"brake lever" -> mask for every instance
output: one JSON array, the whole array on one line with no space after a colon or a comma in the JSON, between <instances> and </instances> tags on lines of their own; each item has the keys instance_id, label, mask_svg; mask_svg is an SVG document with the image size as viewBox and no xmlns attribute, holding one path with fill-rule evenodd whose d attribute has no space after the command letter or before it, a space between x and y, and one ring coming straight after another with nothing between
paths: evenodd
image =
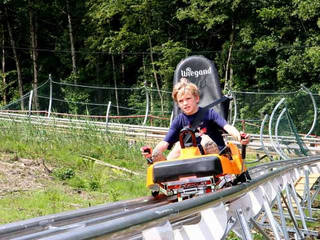
<instances>
[{"instance_id":1,"label":"brake lever","mask_svg":"<svg viewBox=\"0 0 320 240\"><path fill-rule=\"evenodd\" d=\"M146 146L145 145L142 149L144 153L152 154L150 153L152 152L150 147ZM146 157L147 163L148 165L153 164L153 160L152 157L148 157L147 159Z\"/></svg>"},{"instance_id":2,"label":"brake lever","mask_svg":"<svg viewBox=\"0 0 320 240\"><path fill-rule=\"evenodd\" d=\"M246 157L246 149L247 145L242 144L241 147L241 155L242 159L245 159ZM247 138L247 134L246 133L242 133L241 136L241 140Z\"/></svg>"},{"instance_id":3,"label":"brake lever","mask_svg":"<svg viewBox=\"0 0 320 240\"><path fill-rule=\"evenodd\" d=\"M148 166L149 165L153 164L153 159L151 158L146 158L147 162Z\"/></svg>"}]
</instances>

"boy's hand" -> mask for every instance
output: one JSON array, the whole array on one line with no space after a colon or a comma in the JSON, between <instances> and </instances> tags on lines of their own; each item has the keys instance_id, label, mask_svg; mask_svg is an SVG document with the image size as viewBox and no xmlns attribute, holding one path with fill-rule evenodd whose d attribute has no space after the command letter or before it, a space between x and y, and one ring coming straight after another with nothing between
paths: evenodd
<instances>
[{"instance_id":1,"label":"boy's hand","mask_svg":"<svg viewBox=\"0 0 320 240\"><path fill-rule=\"evenodd\" d=\"M153 160L152 162L152 148L149 146L144 146L140 148L141 153L147 160L148 164L152 164Z\"/></svg>"},{"instance_id":2,"label":"boy's hand","mask_svg":"<svg viewBox=\"0 0 320 240\"><path fill-rule=\"evenodd\" d=\"M140 148L141 154L146 158L151 157L152 155L152 148L149 146L144 146Z\"/></svg>"},{"instance_id":3,"label":"boy's hand","mask_svg":"<svg viewBox=\"0 0 320 240\"><path fill-rule=\"evenodd\" d=\"M250 141L250 135L246 133L242 132L240 132L241 139L240 142L242 145L247 145Z\"/></svg>"}]
</instances>

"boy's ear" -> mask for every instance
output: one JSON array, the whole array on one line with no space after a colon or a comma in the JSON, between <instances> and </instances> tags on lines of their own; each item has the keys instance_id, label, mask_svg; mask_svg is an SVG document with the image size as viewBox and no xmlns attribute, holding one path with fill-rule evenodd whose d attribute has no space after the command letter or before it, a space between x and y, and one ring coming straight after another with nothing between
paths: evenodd
<instances>
[{"instance_id":1,"label":"boy's ear","mask_svg":"<svg viewBox=\"0 0 320 240\"><path fill-rule=\"evenodd\" d=\"M200 101L200 96L196 96L196 101L198 105Z\"/></svg>"}]
</instances>

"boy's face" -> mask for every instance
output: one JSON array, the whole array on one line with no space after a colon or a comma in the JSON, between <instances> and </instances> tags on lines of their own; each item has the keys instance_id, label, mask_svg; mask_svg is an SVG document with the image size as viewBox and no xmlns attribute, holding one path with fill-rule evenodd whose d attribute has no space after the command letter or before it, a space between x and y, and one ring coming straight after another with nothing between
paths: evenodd
<instances>
[{"instance_id":1,"label":"boy's face","mask_svg":"<svg viewBox=\"0 0 320 240\"><path fill-rule=\"evenodd\" d=\"M183 89L179 91L179 92L177 95L177 102L180 109L187 115L191 115L197 112L199 107L198 106L199 100L199 96L194 96L189 90Z\"/></svg>"}]
</instances>

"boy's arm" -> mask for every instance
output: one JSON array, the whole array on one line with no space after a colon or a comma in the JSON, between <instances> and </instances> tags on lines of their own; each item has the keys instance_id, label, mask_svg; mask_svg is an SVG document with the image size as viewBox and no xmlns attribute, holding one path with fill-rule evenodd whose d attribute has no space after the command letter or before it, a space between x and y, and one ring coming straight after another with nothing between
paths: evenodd
<instances>
[{"instance_id":1,"label":"boy's arm","mask_svg":"<svg viewBox=\"0 0 320 240\"><path fill-rule=\"evenodd\" d=\"M160 141L153 150L148 146L143 147L140 149L142 154L145 158L152 158L153 162L162 161L166 160L166 158L163 153L164 151L168 149L169 143L165 141Z\"/></svg>"},{"instance_id":2,"label":"boy's arm","mask_svg":"<svg viewBox=\"0 0 320 240\"><path fill-rule=\"evenodd\" d=\"M153 150L152 153L152 158L154 162L161 161L167 160L166 159L166 158L163 153L164 153L164 151L168 149L169 143L165 141L160 141Z\"/></svg>"},{"instance_id":3,"label":"boy's arm","mask_svg":"<svg viewBox=\"0 0 320 240\"><path fill-rule=\"evenodd\" d=\"M249 143L250 139L249 140L249 136L250 135L246 134L245 138L241 138L241 133L233 126L229 124L227 124L224 126L224 130L226 131L237 140L243 145L245 145Z\"/></svg>"}]
</instances>

